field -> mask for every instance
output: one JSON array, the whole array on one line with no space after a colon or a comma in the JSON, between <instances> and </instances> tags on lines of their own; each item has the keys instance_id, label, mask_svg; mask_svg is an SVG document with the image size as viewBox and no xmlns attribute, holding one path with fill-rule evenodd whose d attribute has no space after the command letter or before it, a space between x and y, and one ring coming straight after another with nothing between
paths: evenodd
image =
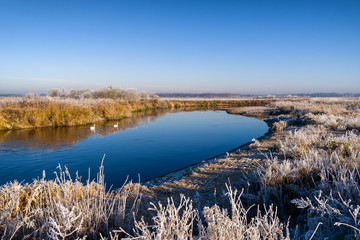
<instances>
[{"instance_id":1,"label":"field","mask_svg":"<svg viewBox=\"0 0 360 240\"><path fill-rule=\"evenodd\" d=\"M44 119L48 119L46 112L62 109L72 109L76 113L81 109L95 112L91 120L116 119L119 114L117 105L127 106L128 114L148 108L166 108L170 110L225 109L229 112L264 119L272 129L267 135L226 154L143 184L126 182L121 189L107 190L104 180L104 168L100 166L98 177L95 181L80 182L77 176L70 176L67 169L59 166L57 178L52 181L40 179L28 184L12 182L0 187L0 230L3 239L122 239L338 239L356 239L360 237L360 98L302 98L266 100L228 101L144 100L135 104L128 101L83 99L79 100L50 98L23 100L19 104L19 98L8 98L2 101L0 122L4 128L51 126L62 126L63 121L57 120L47 125L38 120L24 124L23 120L30 112L45 113ZM69 115L67 125L91 123L71 121L73 115ZM18 109L16 117L10 116L10 109ZM107 116L103 112L109 107L114 110ZM47 109L38 112L34 109Z\"/></svg>"}]
</instances>

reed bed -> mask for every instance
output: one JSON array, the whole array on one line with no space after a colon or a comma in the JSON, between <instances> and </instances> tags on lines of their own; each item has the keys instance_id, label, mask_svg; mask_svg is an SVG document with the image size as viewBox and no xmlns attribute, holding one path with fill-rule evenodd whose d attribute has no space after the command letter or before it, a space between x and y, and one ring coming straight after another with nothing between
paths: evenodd
<instances>
[{"instance_id":1,"label":"reed bed","mask_svg":"<svg viewBox=\"0 0 360 240\"><path fill-rule=\"evenodd\" d=\"M87 238L94 239L98 239L101 233L106 237L108 232L119 227L130 230L141 198L140 185L136 184L125 185L121 188L113 191L107 190L104 180L103 166L101 166L98 175L97 180L88 181L84 184L80 182L79 177L72 179L67 168L63 170L59 165L56 180L45 180L44 177L39 180L35 180L31 183L24 184L14 181L1 186L0 191L0 229L1 239L83 239Z\"/></svg>"},{"instance_id":2,"label":"reed bed","mask_svg":"<svg viewBox=\"0 0 360 240\"><path fill-rule=\"evenodd\" d=\"M159 108L159 100L144 100L134 101L106 99L78 99L51 97L36 97L34 98L0 98L0 130L52 126L56 127L61 126L70 126L90 124L96 122L110 120L120 120L124 118L132 116L133 112L143 111L147 109L155 109Z\"/></svg>"}]
</instances>

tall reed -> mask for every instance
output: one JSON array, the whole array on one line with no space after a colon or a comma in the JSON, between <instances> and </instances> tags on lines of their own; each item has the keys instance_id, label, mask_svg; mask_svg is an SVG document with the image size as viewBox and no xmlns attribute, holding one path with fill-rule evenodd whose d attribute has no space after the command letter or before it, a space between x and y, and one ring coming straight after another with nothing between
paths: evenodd
<instances>
[{"instance_id":1,"label":"tall reed","mask_svg":"<svg viewBox=\"0 0 360 240\"><path fill-rule=\"evenodd\" d=\"M23 238L46 239L68 239L83 238L98 239L102 233L106 237L108 232L119 227L126 229L131 229L139 204L141 198L140 187L138 184L131 184L129 188L125 185L119 189L111 191L106 189L106 185L104 179L104 169L102 165L99 170L97 180L87 180L86 184L83 184L77 175L74 180L65 166L65 170L59 165L55 180L45 180L45 172L42 179L33 181L32 183L21 184L16 181L8 183L0 187L0 233L3 239L16 239Z\"/></svg>"}]
</instances>

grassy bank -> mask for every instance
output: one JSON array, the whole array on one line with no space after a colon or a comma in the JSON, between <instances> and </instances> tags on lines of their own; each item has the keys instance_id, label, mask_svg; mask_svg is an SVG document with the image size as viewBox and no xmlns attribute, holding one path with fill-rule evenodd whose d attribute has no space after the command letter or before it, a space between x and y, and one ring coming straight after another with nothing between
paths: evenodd
<instances>
[{"instance_id":1,"label":"grassy bank","mask_svg":"<svg viewBox=\"0 0 360 240\"><path fill-rule=\"evenodd\" d=\"M263 111L272 127L273 133L221 158L210 161L178 179L155 186L145 186L131 183L116 191L106 192L102 167L97 181L83 183L76 179L72 179L67 170L59 172L57 178L52 181L41 179L28 184L22 184L15 182L0 186L0 232L4 239L18 238L55 239L154 239L302 239L356 239L360 237L360 138L359 134L360 114L360 99L312 99L272 102L269 106L270 111ZM230 181L233 187L225 186L224 182Z\"/></svg>"},{"instance_id":2,"label":"grassy bank","mask_svg":"<svg viewBox=\"0 0 360 240\"><path fill-rule=\"evenodd\" d=\"M241 200L242 193L227 186L226 197L230 203L231 215L227 210L216 205L205 207L201 213L195 208L191 199L183 195L173 198L168 198L166 203L140 203L143 195L151 196L151 190L139 184L128 183L121 188L113 191L106 191L106 186L104 180L104 169L101 167L96 181L88 181L85 185L77 178L73 179L67 169L63 170L59 165L56 180L35 180L29 184L23 184L16 182L9 183L0 187L0 233L1 239L140 239L247 239L289 239L288 234L284 233L287 228L276 215L276 210L271 207L263 213L258 208L252 216L248 215L250 208L245 207ZM152 218L154 225L149 225L147 221Z\"/></svg>"},{"instance_id":3,"label":"grassy bank","mask_svg":"<svg viewBox=\"0 0 360 240\"><path fill-rule=\"evenodd\" d=\"M24 98L13 98L0 98L0 130L14 129L55 126L53 127L83 125L95 123L100 121L119 120L133 116L134 113L143 111L160 109L179 110L213 109L246 105L263 105L269 102L264 100L215 101L186 101L150 99L138 100L133 100L95 99L81 99L44 97Z\"/></svg>"},{"instance_id":4,"label":"grassy bank","mask_svg":"<svg viewBox=\"0 0 360 240\"><path fill-rule=\"evenodd\" d=\"M11 151L15 150L18 147L24 147L32 149L36 151L40 150L45 151L52 151L64 147L74 147L79 141L83 141L94 135L93 132L89 130L89 126L78 126L76 127L46 128L37 129L31 128L20 129L15 131L7 130L0 131L0 144L2 148ZM128 129L136 128L141 124L147 124L149 120L154 121L167 112L167 110L162 111L160 110L151 110L144 112L135 112L132 117L122 119L121 121L117 121L101 122L96 124L96 134L98 135L105 136L112 133ZM17 140L18 146L12 143ZM116 123L118 127L113 127Z\"/></svg>"},{"instance_id":5,"label":"grassy bank","mask_svg":"<svg viewBox=\"0 0 360 240\"><path fill-rule=\"evenodd\" d=\"M100 121L113 120L119 120L123 118L130 117L134 111L140 111L146 109L154 109L159 107L159 102L156 100L151 100L131 101L103 99L99 100L91 99L83 99L79 100L73 99L66 99L46 97L39 97L30 99L24 98L0 98L0 129L14 129L52 126L56 127L61 126L72 126L90 124Z\"/></svg>"},{"instance_id":6,"label":"grassy bank","mask_svg":"<svg viewBox=\"0 0 360 240\"><path fill-rule=\"evenodd\" d=\"M292 99L288 101L277 101L270 104L267 111L259 107L263 115L259 115L255 112L255 108L251 111L247 108L231 111L268 119L267 122L272 125L273 133L223 157L203 164L189 173L180 177L169 178L166 182L151 188L163 202L166 202L161 195L165 193L175 196L180 193L190 196L199 211L200 219L208 217L206 209L214 204L226 209L231 217L240 210L226 201L227 194L224 185L228 180L239 189L244 191L238 203L246 209L253 206L249 211L244 211L248 218L247 222L256 222L254 218L257 214L257 206L264 212L270 209L275 209L274 218L267 217L267 221L258 222L257 230L269 233L271 226L276 233L276 220L283 224L279 235L271 236L258 235L249 237L238 229L242 233L242 237L238 236L232 227L227 228L223 226L235 226L227 220L237 221L235 225L247 232L256 232L249 226L245 226L238 222L239 217L228 218L214 212L210 216L215 225L214 229L219 235L212 235L208 233L205 237L198 233L194 235L194 239L316 239L358 239L360 234L360 190L360 137L359 133L360 115L360 98L312 98L310 99ZM205 229L212 224L206 222ZM168 215L167 220L174 218ZM148 227L153 223L149 222Z\"/></svg>"}]
</instances>

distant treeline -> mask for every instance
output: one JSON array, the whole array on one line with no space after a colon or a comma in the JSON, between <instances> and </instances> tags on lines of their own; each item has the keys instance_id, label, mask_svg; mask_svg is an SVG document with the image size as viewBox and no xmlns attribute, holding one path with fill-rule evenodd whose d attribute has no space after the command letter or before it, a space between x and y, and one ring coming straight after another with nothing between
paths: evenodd
<instances>
[{"instance_id":1,"label":"distant treeline","mask_svg":"<svg viewBox=\"0 0 360 240\"><path fill-rule=\"evenodd\" d=\"M229 98L238 98L246 96L256 96L254 95L244 95L229 93L158 93L157 95L160 97L180 97L184 98L188 97L197 98L197 97L202 98L214 98L218 97Z\"/></svg>"},{"instance_id":2,"label":"distant treeline","mask_svg":"<svg viewBox=\"0 0 360 240\"><path fill-rule=\"evenodd\" d=\"M109 86L95 90L89 89L74 89L70 90L53 88L48 90L47 96L54 97L70 98L77 99L101 99L103 98L110 99L137 100L155 98L159 97L155 94L150 94L144 91L138 92L135 88L124 89L118 87Z\"/></svg>"},{"instance_id":3,"label":"distant treeline","mask_svg":"<svg viewBox=\"0 0 360 240\"><path fill-rule=\"evenodd\" d=\"M310 93L312 94L306 93L301 93L299 94L293 94L293 96L306 97L360 97L360 93Z\"/></svg>"},{"instance_id":4,"label":"distant treeline","mask_svg":"<svg viewBox=\"0 0 360 240\"><path fill-rule=\"evenodd\" d=\"M136 89L123 89L116 87L109 86L95 90L87 89L74 90L58 89L54 88L48 90L47 94L40 94L39 96L46 96L69 98L81 99L86 98L90 99L109 98L115 99L117 98L130 100L137 99L145 99L163 97L186 98L229 98L252 97L320 97L360 97L360 93L309 93L287 94L273 94L269 95L249 94L221 93L154 93L150 94L143 91L137 93ZM29 93L25 95L19 94L0 94L0 97L22 97L20 96L32 97L36 95L32 93Z\"/></svg>"},{"instance_id":5,"label":"distant treeline","mask_svg":"<svg viewBox=\"0 0 360 240\"><path fill-rule=\"evenodd\" d=\"M249 94L245 94L223 93L159 93L157 94L159 97L190 98L230 98L251 97L297 97L295 96L302 97L360 97L360 93L355 94L351 93L311 93L289 94L275 94L269 95Z\"/></svg>"},{"instance_id":6,"label":"distant treeline","mask_svg":"<svg viewBox=\"0 0 360 240\"><path fill-rule=\"evenodd\" d=\"M24 95L21 94L1 94L0 92L0 97L20 97Z\"/></svg>"}]
</instances>

